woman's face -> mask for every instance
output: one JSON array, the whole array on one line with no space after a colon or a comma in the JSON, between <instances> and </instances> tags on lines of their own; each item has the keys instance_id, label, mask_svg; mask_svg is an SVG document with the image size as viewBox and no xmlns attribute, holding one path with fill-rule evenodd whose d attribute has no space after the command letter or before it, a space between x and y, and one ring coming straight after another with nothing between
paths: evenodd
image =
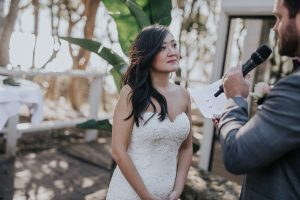
<instances>
[{"instance_id":1,"label":"woman's face","mask_svg":"<svg viewBox=\"0 0 300 200\"><path fill-rule=\"evenodd\" d=\"M160 72L164 72L168 73L176 71L178 68L179 56L179 52L177 46L177 44L172 34L168 33L163 42L161 49L156 55L153 62L152 66L152 70L155 71Z\"/></svg>"}]
</instances>

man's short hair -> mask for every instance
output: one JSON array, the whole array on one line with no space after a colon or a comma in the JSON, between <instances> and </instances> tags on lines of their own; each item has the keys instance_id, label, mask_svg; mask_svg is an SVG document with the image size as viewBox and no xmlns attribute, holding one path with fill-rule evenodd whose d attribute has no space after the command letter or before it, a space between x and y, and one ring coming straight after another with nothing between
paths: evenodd
<instances>
[{"instance_id":1,"label":"man's short hair","mask_svg":"<svg viewBox=\"0 0 300 200\"><path fill-rule=\"evenodd\" d=\"M300 0L284 0L284 4L288 9L289 13L289 17L291 18L295 18L296 16L300 11Z\"/></svg>"}]
</instances>

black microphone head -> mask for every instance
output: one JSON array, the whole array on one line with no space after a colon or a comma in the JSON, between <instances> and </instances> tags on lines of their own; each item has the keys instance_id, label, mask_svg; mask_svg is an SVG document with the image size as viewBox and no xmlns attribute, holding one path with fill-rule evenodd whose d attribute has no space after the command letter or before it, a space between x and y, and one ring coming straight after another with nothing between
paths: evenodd
<instances>
[{"instance_id":1,"label":"black microphone head","mask_svg":"<svg viewBox=\"0 0 300 200\"><path fill-rule=\"evenodd\" d=\"M268 58L272 52L272 49L266 45L264 43L263 45L259 47L256 51L264 60Z\"/></svg>"},{"instance_id":2,"label":"black microphone head","mask_svg":"<svg viewBox=\"0 0 300 200\"><path fill-rule=\"evenodd\" d=\"M258 65L265 61L268 58L272 52L271 48L264 44L265 45L260 46L251 56L251 59Z\"/></svg>"}]
</instances>

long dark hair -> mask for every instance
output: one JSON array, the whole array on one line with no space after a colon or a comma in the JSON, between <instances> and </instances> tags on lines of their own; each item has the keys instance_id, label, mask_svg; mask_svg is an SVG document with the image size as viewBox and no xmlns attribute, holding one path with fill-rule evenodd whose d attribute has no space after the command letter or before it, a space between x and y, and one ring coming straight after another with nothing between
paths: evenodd
<instances>
[{"instance_id":1,"label":"long dark hair","mask_svg":"<svg viewBox=\"0 0 300 200\"><path fill-rule=\"evenodd\" d=\"M289 17L291 18L295 18L298 13L300 10L300 1L298 0L284 0L284 5L288 8L289 12Z\"/></svg>"},{"instance_id":2,"label":"long dark hair","mask_svg":"<svg viewBox=\"0 0 300 200\"><path fill-rule=\"evenodd\" d=\"M165 38L169 32L168 28L164 26L155 24L144 28L139 34L135 40L132 46L130 53L130 64L128 69L123 78L123 85L128 84L132 90L131 94L132 110L131 114L124 120L126 120L133 116L135 122L138 127L139 125L139 121L144 120L142 115L147 109L151 105L154 111L152 116L143 124L145 124L154 116L157 110L151 98L152 97L157 100L161 108L159 119L160 121L164 120L168 112L167 107L167 103L165 97L161 94L153 87L150 72L154 58L161 49L163 42Z\"/></svg>"}]
</instances>

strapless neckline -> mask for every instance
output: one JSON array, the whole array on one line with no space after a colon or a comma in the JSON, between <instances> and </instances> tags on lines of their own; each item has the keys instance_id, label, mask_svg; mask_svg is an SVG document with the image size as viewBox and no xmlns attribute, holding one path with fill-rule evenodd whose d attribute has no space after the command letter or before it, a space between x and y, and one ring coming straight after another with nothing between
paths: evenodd
<instances>
[{"instance_id":1,"label":"strapless neckline","mask_svg":"<svg viewBox=\"0 0 300 200\"><path fill-rule=\"evenodd\" d=\"M168 115L166 115L166 119L170 122L173 123L177 122L175 121L177 120L181 117L184 116L188 117L186 113L184 112L182 112L178 114L173 118L175 119L170 119ZM151 114L151 115L155 114L156 117L157 115L158 117L159 113L155 113L151 111L148 111L144 112L144 116L146 113L146 115Z\"/></svg>"}]
</instances>

